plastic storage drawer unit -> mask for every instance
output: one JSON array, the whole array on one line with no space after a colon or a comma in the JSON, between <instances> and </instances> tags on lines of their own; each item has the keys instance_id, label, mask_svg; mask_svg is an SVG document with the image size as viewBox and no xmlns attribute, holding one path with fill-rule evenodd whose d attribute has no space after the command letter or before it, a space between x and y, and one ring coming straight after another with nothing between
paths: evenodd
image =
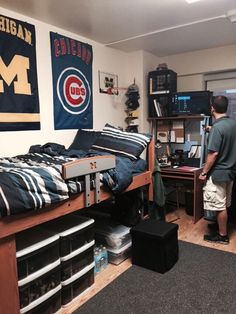
<instances>
[{"instance_id":1,"label":"plastic storage drawer unit","mask_svg":"<svg viewBox=\"0 0 236 314\"><path fill-rule=\"evenodd\" d=\"M18 280L20 280L35 273L43 268L59 259L59 236L51 232L43 230L38 227L36 227L16 234L16 253L18 273Z\"/></svg>"},{"instance_id":2,"label":"plastic storage drawer unit","mask_svg":"<svg viewBox=\"0 0 236 314\"><path fill-rule=\"evenodd\" d=\"M130 257L131 249L131 241L129 242L117 249L107 248L108 256L108 262L113 264L118 265L122 262L129 257Z\"/></svg>"},{"instance_id":3,"label":"plastic storage drawer unit","mask_svg":"<svg viewBox=\"0 0 236 314\"><path fill-rule=\"evenodd\" d=\"M61 280L64 281L66 280L80 271L85 267L92 263L94 260L94 247L95 241L91 241L83 246L78 250L77 250L66 256L61 258Z\"/></svg>"},{"instance_id":4,"label":"plastic storage drawer unit","mask_svg":"<svg viewBox=\"0 0 236 314\"><path fill-rule=\"evenodd\" d=\"M95 264L94 262L84 268L79 272L75 274L75 275L64 281L62 281L62 305L65 305L69 303L75 298L77 297L91 286L94 282L94 268Z\"/></svg>"},{"instance_id":5,"label":"plastic storage drawer unit","mask_svg":"<svg viewBox=\"0 0 236 314\"><path fill-rule=\"evenodd\" d=\"M62 217L49 222L43 225L44 228L55 233L59 235L60 239L60 257L63 257L79 249L84 245L94 240L94 220L89 218L77 215L69 215Z\"/></svg>"},{"instance_id":6,"label":"plastic storage drawer unit","mask_svg":"<svg viewBox=\"0 0 236 314\"><path fill-rule=\"evenodd\" d=\"M59 260L43 268L42 271L34 272L35 276L29 276L25 278L18 281L19 294L20 298L20 308L21 313L27 312L29 308L33 308L39 303L46 298L44 296L50 292L52 293L58 290L61 285L60 260Z\"/></svg>"},{"instance_id":7,"label":"plastic storage drawer unit","mask_svg":"<svg viewBox=\"0 0 236 314\"><path fill-rule=\"evenodd\" d=\"M21 314L50 314L58 312L61 308L61 285L60 285L55 288L44 295L33 303L22 309L20 311Z\"/></svg>"},{"instance_id":8,"label":"plastic storage drawer unit","mask_svg":"<svg viewBox=\"0 0 236 314\"><path fill-rule=\"evenodd\" d=\"M131 228L132 246L132 263L142 267L150 269L156 271L160 273L164 273L172 268L173 265L177 262L178 258L178 225L173 223L155 220L144 220L135 226Z\"/></svg>"}]
</instances>

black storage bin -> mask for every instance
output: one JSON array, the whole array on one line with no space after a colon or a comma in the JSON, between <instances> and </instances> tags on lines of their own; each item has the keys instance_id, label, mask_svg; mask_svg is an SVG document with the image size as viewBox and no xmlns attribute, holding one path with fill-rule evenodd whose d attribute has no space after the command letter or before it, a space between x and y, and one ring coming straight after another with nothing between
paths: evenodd
<instances>
[{"instance_id":1,"label":"black storage bin","mask_svg":"<svg viewBox=\"0 0 236 314\"><path fill-rule=\"evenodd\" d=\"M31 276L31 277L35 276L35 272L42 271L42 269L53 263L59 259L59 236L54 234L53 232L49 232L48 230L44 230L39 227L35 227L16 234L16 252L18 275L18 280Z\"/></svg>"},{"instance_id":2,"label":"black storage bin","mask_svg":"<svg viewBox=\"0 0 236 314\"><path fill-rule=\"evenodd\" d=\"M59 241L60 249L60 257L64 257L71 254L73 252L77 251L79 252L81 247L89 243L94 240L94 220L89 218L77 215L70 214L70 215L65 216L43 224L43 228L47 230L51 231L59 235L60 239Z\"/></svg>"},{"instance_id":3,"label":"black storage bin","mask_svg":"<svg viewBox=\"0 0 236 314\"><path fill-rule=\"evenodd\" d=\"M37 276L32 280L31 275L19 281L18 282L19 293L20 305L20 311L22 314L27 312L30 309L34 308L43 301L47 299L49 295L51 295L60 290L61 288L60 259L54 263L49 265L48 269L43 268L41 272L37 272Z\"/></svg>"},{"instance_id":4,"label":"black storage bin","mask_svg":"<svg viewBox=\"0 0 236 314\"><path fill-rule=\"evenodd\" d=\"M173 223L155 220L145 220L130 229L132 241L132 263L139 266L162 273L164 273L172 268L178 259L178 225Z\"/></svg>"},{"instance_id":5,"label":"black storage bin","mask_svg":"<svg viewBox=\"0 0 236 314\"><path fill-rule=\"evenodd\" d=\"M55 290L51 292L51 291L42 298L42 300L36 300L39 302L36 302L35 306L31 306L31 304L27 307L20 310L20 314L50 314L59 313L59 312L61 308L61 286L58 286Z\"/></svg>"},{"instance_id":6,"label":"black storage bin","mask_svg":"<svg viewBox=\"0 0 236 314\"><path fill-rule=\"evenodd\" d=\"M61 280L64 281L66 280L80 271L85 267L91 264L94 260L94 247L95 241L91 241L91 242L82 247L81 248L80 252L75 255L73 253L63 258L61 258Z\"/></svg>"},{"instance_id":7,"label":"black storage bin","mask_svg":"<svg viewBox=\"0 0 236 314\"><path fill-rule=\"evenodd\" d=\"M78 297L90 287L94 284L94 266L95 266L94 262L85 267L79 272L75 274L75 275L64 281L62 281L62 298L61 303L62 301L62 306L66 305L71 302L74 298Z\"/></svg>"}]
</instances>

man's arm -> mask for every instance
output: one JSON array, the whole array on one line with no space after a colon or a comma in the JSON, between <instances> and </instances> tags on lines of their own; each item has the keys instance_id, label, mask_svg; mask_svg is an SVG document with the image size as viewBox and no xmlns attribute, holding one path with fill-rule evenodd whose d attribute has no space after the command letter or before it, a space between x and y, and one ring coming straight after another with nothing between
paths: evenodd
<instances>
[{"instance_id":1,"label":"man's arm","mask_svg":"<svg viewBox=\"0 0 236 314\"><path fill-rule=\"evenodd\" d=\"M200 180L205 180L207 176L207 174L210 170L215 162L216 159L218 155L218 152L216 152L210 151L207 156L207 158L204 166L202 172L199 177Z\"/></svg>"}]
</instances>

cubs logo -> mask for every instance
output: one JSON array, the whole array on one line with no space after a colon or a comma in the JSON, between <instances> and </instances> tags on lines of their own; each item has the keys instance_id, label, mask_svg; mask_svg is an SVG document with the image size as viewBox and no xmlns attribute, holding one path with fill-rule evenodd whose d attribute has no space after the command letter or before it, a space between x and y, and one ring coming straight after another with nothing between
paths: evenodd
<instances>
[{"instance_id":1,"label":"cubs logo","mask_svg":"<svg viewBox=\"0 0 236 314\"><path fill-rule=\"evenodd\" d=\"M84 112L88 107L90 103L91 93L90 87L88 82L86 78L81 71L72 67L70 67L63 70L58 78L57 83L57 95L59 99L61 104L66 111L72 114L80 114Z\"/></svg>"}]
</instances>

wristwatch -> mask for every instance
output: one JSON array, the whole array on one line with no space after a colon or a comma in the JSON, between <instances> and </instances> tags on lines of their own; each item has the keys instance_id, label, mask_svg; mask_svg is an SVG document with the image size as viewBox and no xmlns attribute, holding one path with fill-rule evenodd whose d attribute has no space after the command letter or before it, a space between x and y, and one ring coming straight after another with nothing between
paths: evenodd
<instances>
[{"instance_id":1,"label":"wristwatch","mask_svg":"<svg viewBox=\"0 0 236 314\"><path fill-rule=\"evenodd\" d=\"M206 172L202 172L201 175L202 176L206 176L208 174Z\"/></svg>"}]
</instances>

